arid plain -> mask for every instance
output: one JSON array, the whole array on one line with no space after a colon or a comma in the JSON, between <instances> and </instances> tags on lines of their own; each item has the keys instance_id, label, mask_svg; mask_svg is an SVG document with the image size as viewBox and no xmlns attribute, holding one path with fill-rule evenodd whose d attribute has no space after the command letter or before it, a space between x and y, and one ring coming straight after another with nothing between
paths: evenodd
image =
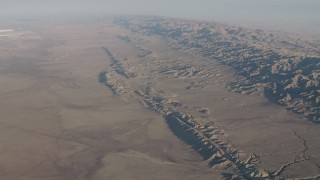
<instances>
[{"instance_id":1,"label":"arid plain","mask_svg":"<svg viewBox=\"0 0 320 180\"><path fill-rule=\"evenodd\" d=\"M280 105L273 103L260 93L237 93L228 88L229 84L239 78L236 72L231 67L195 53L175 48L173 43L157 35L132 31L114 22L113 18L48 23L40 21L23 21L7 22L0 32L0 153L0 179L15 180L41 179L54 180L93 179L97 180L114 179L273 179L281 178L314 179L320 176L320 162L319 158L320 140L319 124L313 122L300 114L295 113Z\"/></svg>"}]
</instances>

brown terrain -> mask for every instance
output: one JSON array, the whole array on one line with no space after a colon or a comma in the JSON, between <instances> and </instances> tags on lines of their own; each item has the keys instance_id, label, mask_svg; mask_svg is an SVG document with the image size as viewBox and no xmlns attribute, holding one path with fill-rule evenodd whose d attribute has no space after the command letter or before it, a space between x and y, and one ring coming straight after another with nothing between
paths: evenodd
<instances>
[{"instance_id":1,"label":"brown terrain","mask_svg":"<svg viewBox=\"0 0 320 180\"><path fill-rule=\"evenodd\" d=\"M1 113L0 124L1 131L0 178L9 180L24 179L70 180L92 179L96 180L115 179L263 179L320 179L320 133L319 129L320 115L319 82L320 70L320 41L299 35L234 27L223 24L154 17L115 17L82 21L70 21L50 23L38 21L15 21L0 30L0 93Z\"/></svg>"}]
</instances>

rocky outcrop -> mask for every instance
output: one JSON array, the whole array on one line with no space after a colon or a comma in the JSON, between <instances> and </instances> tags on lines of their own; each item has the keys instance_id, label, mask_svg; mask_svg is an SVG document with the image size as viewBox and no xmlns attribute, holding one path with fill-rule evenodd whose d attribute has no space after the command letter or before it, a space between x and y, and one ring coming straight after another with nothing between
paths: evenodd
<instances>
[{"instance_id":1,"label":"rocky outcrop","mask_svg":"<svg viewBox=\"0 0 320 180\"><path fill-rule=\"evenodd\" d=\"M135 77L135 74L131 72L128 72L127 68L124 68L122 63L106 48L102 48L106 53L111 60L112 63L111 66L115 71L115 72L124 77L128 79L131 78Z\"/></svg>"},{"instance_id":2,"label":"rocky outcrop","mask_svg":"<svg viewBox=\"0 0 320 180\"><path fill-rule=\"evenodd\" d=\"M128 89L125 86L123 82L119 79L112 73L104 71L103 71L99 73L99 79L100 83L101 83L107 86L113 93L113 94L117 95L126 94L128 93Z\"/></svg>"},{"instance_id":3,"label":"rocky outcrop","mask_svg":"<svg viewBox=\"0 0 320 180\"><path fill-rule=\"evenodd\" d=\"M209 167L217 169L234 169L235 173L231 176L248 179L263 179L274 176L272 174L260 169L255 166L254 157L250 157L246 161L239 157L238 150L235 149L225 140L223 132L211 122L205 123L199 123L196 116L177 111L172 104L172 102L177 102L161 95L161 93L154 91L152 87L147 86L145 92L139 91L135 91L135 93L141 100L145 107L162 114L173 133L183 141L191 146L195 151L199 153L208 164ZM208 109L202 107L201 111L208 112Z\"/></svg>"},{"instance_id":4,"label":"rocky outcrop","mask_svg":"<svg viewBox=\"0 0 320 180\"><path fill-rule=\"evenodd\" d=\"M308 146L302 136L296 135L299 139L303 140L305 147L303 158L290 160L279 165L278 169L273 171L265 170L260 167L263 154L252 154L251 156L233 147L229 141L228 135L221 128L216 126L213 120L207 119L211 109L200 106L193 106L193 103L187 105L176 94L170 93L168 89L163 89L159 90L156 80L164 76L166 79L175 78L188 78L187 83L187 89L199 88L205 88L207 78L214 78L218 79L223 76L222 72L215 70L211 67L206 67L207 63L178 62L174 59L163 62L151 58L156 52L140 57L138 61L124 58L118 58L107 49L104 49L112 64L99 74L99 81L106 86L118 97L124 96L136 99L147 109L161 115L175 135L187 144L202 157L204 162L208 163L208 168L212 168L218 170L227 170L222 175L222 179L284 179L286 170L305 161L309 161L320 158L317 156L309 156L305 153ZM317 60L311 60L315 64L306 64L302 58L291 57L282 55L276 55L271 52L259 51L269 57L275 58L272 60L268 59L264 61L260 60L259 54L255 55L258 60L241 58L241 50L238 59L236 61L236 55L229 55L229 59L221 58L219 61L237 70L239 77L237 81L229 84L230 90L241 93L265 93L266 97L270 93L269 98L280 104L283 100L285 106L288 106L289 102L293 103L302 96L309 98L319 104L319 97L309 96L307 92L314 93L312 89L318 86ZM144 82L137 85L134 77L127 76L128 72L133 72L145 78L145 72L149 72L148 83ZM125 38L121 37L124 42L131 43L138 42L140 40L125 36ZM187 43L179 48L188 51L191 49ZM292 89L298 88L302 89L298 94L292 93ZM173 36L179 38L179 32ZM307 75L311 71L313 71L312 76ZM306 100L300 103L305 106ZM136 45L136 49L143 49ZM308 109L302 112L313 111ZM294 108L300 107L294 104ZM201 49L206 48L203 45ZM165 31L169 32L170 28Z\"/></svg>"},{"instance_id":5,"label":"rocky outcrop","mask_svg":"<svg viewBox=\"0 0 320 180\"><path fill-rule=\"evenodd\" d=\"M289 110L299 114L315 122L320 122L320 78L320 46L318 43L293 37L287 34L278 32L267 32L260 30L254 30L237 27L233 27L221 24L182 20L152 17L138 18L118 18L114 22L128 28L133 31L149 35L161 36L169 42L173 48L182 50L187 52L200 54L233 68L239 77L236 81L230 82L227 88L232 91L247 94L257 93L258 94L263 94L273 102L284 106ZM187 77L192 75L201 73L201 69L195 69L185 66L173 68L169 70L163 69L162 73L166 75Z\"/></svg>"}]
</instances>

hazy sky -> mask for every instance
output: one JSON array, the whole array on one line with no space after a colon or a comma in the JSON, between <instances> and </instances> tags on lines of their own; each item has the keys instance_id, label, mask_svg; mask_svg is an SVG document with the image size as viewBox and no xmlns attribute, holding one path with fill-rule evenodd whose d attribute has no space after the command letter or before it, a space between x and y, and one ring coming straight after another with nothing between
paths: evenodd
<instances>
[{"instance_id":1,"label":"hazy sky","mask_svg":"<svg viewBox=\"0 0 320 180\"><path fill-rule=\"evenodd\" d=\"M0 17L17 16L26 17L30 15L49 14L63 14L68 13L72 15L80 13L130 14L149 15L161 15L168 16L192 18L235 23L253 24L281 26L300 26L320 27L320 0L0 0Z\"/></svg>"}]
</instances>

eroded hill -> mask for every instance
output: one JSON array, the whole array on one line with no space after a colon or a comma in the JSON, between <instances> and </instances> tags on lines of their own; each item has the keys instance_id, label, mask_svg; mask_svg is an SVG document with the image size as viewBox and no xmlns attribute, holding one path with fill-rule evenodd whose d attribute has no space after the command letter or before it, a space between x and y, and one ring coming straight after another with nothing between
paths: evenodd
<instances>
[{"instance_id":1,"label":"eroded hill","mask_svg":"<svg viewBox=\"0 0 320 180\"><path fill-rule=\"evenodd\" d=\"M200 22L177 19L170 19L154 17L138 18L119 18L115 20L116 23L126 27L135 32L139 32L148 35L158 35L168 40L173 48L183 50L187 52L200 54L217 61L234 69L239 76L236 81L229 83L228 88L232 91L248 94L255 93L263 94L273 102L284 106L289 110L299 114L315 122L320 122L320 46L319 41L305 39L278 32L271 32L259 30L254 30L238 27L234 27L222 24Z\"/></svg>"}]
</instances>

